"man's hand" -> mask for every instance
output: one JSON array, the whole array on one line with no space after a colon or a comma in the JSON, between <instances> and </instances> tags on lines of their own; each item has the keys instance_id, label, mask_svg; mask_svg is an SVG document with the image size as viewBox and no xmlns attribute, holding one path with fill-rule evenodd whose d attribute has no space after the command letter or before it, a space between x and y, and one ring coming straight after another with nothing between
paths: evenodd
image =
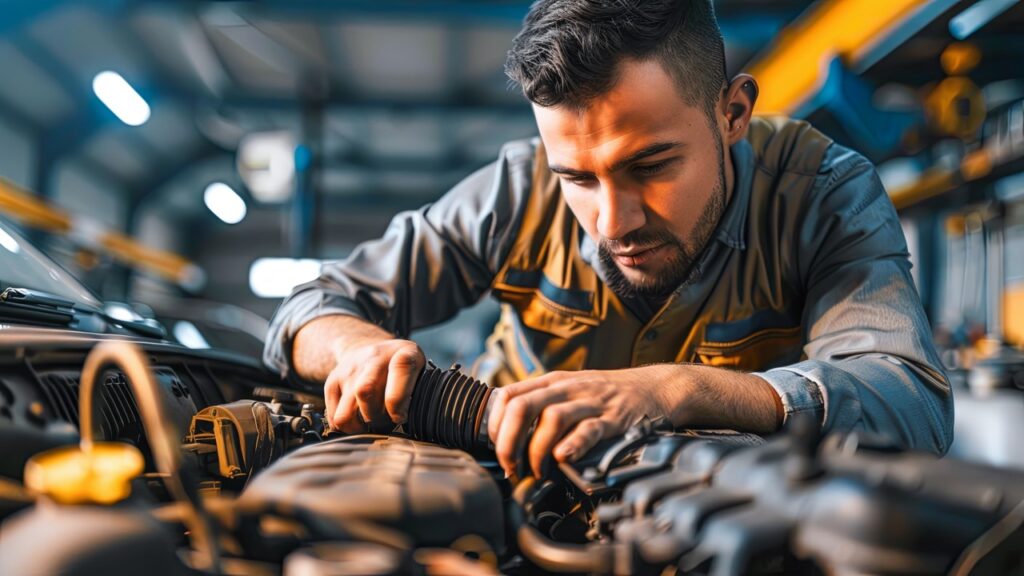
<instances>
[{"instance_id":1,"label":"man's hand","mask_svg":"<svg viewBox=\"0 0 1024 576\"><path fill-rule=\"evenodd\" d=\"M307 378L324 381L325 414L332 428L348 433L365 432L371 424L403 423L406 419L413 388L419 374L425 363L423 352L414 342L396 338L391 334L358 318L345 316L330 316L313 321L299 330L293 345L293 357L299 374Z\"/></svg>"},{"instance_id":2,"label":"man's hand","mask_svg":"<svg viewBox=\"0 0 1024 576\"><path fill-rule=\"evenodd\" d=\"M347 433L356 433L366 431L368 425L390 422L396 424L405 423L412 391L419 373L425 364L424 356L418 345L411 341L398 339L388 339L366 342L337 352L337 366L330 372L325 383L324 393L328 418L332 427Z\"/></svg>"},{"instance_id":3,"label":"man's hand","mask_svg":"<svg viewBox=\"0 0 1024 576\"><path fill-rule=\"evenodd\" d=\"M560 462L571 461L584 454L602 439L622 434L645 415L651 418L668 415L666 400L659 392L656 378L657 366L611 371L552 372L537 378L519 382L497 390L498 396L491 410L488 422L488 433L493 442L500 465L511 474L522 451L531 425L538 421L527 448L529 463L535 475L541 477L543 460L551 453Z\"/></svg>"},{"instance_id":4,"label":"man's hand","mask_svg":"<svg viewBox=\"0 0 1024 576\"><path fill-rule=\"evenodd\" d=\"M522 453L531 426L537 422L526 451L534 475L541 477L544 459L551 453L558 462L574 461L603 439L621 435L644 416L651 418L665 417L676 426L724 428L761 433L773 432L778 426L778 396L767 382L753 375L702 366L664 364L612 371L554 372L499 389L488 420L488 434L493 442L500 465L509 475L515 471L516 462Z\"/></svg>"}]
</instances>

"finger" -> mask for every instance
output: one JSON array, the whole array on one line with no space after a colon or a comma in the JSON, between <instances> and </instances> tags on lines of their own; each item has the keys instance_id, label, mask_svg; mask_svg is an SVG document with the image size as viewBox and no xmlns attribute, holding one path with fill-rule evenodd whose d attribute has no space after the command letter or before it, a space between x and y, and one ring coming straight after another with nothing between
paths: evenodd
<instances>
[{"instance_id":1,"label":"finger","mask_svg":"<svg viewBox=\"0 0 1024 576\"><path fill-rule=\"evenodd\" d=\"M325 414L332 417L337 408L341 393L341 383L335 372L329 374L324 386L325 410ZM333 426L333 422L329 422Z\"/></svg>"},{"instance_id":2,"label":"finger","mask_svg":"<svg viewBox=\"0 0 1024 576\"><path fill-rule=\"evenodd\" d=\"M592 400L578 400L550 405L542 410L537 426L531 437L528 450L529 461L535 477L540 478L544 475L544 462L551 453L557 442L563 438L569 430L579 422L602 414L604 408Z\"/></svg>"},{"instance_id":3,"label":"finger","mask_svg":"<svg viewBox=\"0 0 1024 576\"><path fill-rule=\"evenodd\" d=\"M427 576L441 575L446 576L479 576L498 575L497 571L493 566L481 561L468 558L461 553L453 550L434 548L424 548L416 551L413 557L416 562L424 566Z\"/></svg>"},{"instance_id":4,"label":"finger","mask_svg":"<svg viewBox=\"0 0 1024 576\"><path fill-rule=\"evenodd\" d=\"M611 435L614 428L601 418L588 418L579 422L572 431L560 442L556 446L553 452L554 457L560 462L571 462L577 460L603 439Z\"/></svg>"},{"instance_id":5,"label":"finger","mask_svg":"<svg viewBox=\"0 0 1024 576\"><path fill-rule=\"evenodd\" d=\"M353 382L353 391L359 411L364 423L370 424L384 420L384 389L387 378L387 366L382 358L365 364Z\"/></svg>"},{"instance_id":6,"label":"finger","mask_svg":"<svg viewBox=\"0 0 1024 576\"><path fill-rule=\"evenodd\" d=\"M385 408L392 422L399 424L405 422L408 416L408 409L412 392L421 369L425 364L424 356L421 350L415 343L410 342L398 350L391 358L389 363L384 398Z\"/></svg>"},{"instance_id":7,"label":"finger","mask_svg":"<svg viewBox=\"0 0 1024 576\"><path fill-rule=\"evenodd\" d=\"M365 425L358 419L358 407L354 393L351 386L344 387L336 409L331 420L332 427L341 431L347 434L357 434L365 431Z\"/></svg>"},{"instance_id":8,"label":"finger","mask_svg":"<svg viewBox=\"0 0 1024 576\"><path fill-rule=\"evenodd\" d=\"M499 388L495 391L497 395L489 411L487 425L489 439L496 444L500 425L507 403L513 398L549 386L552 381L550 374L541 377L525 380Z\"/></svg>"},{"instance_id":9,"label":"finger","mask_svg":"<svg viewBox=\"0 0 1024 576\"><path fill-rule=\"evenodd\" d=\"M544 388L509 399L502 414L498 433L495 442L495 451L500 465L509 475L515 471L515 465L522 453L529 429L544 407L555 402L564 400L564 390L560 388Z\"/></svg>"}]
</instances>

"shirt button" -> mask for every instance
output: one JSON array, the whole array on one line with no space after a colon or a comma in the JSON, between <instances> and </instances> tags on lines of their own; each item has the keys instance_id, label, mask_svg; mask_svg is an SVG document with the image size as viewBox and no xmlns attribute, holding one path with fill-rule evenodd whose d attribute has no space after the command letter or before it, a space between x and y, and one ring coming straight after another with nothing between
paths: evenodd
<instances>
[{"instance_id":1,"label":"shirt button","mask_svg":"<svg viewBox=\"0 0 1024 576\"><path fill-rule=\"evenodd\" d=\"M644 335L644 339L648 341L654 341L658 336L658 332L654 329L649 329Z\"/></svg>"}]
</instances>

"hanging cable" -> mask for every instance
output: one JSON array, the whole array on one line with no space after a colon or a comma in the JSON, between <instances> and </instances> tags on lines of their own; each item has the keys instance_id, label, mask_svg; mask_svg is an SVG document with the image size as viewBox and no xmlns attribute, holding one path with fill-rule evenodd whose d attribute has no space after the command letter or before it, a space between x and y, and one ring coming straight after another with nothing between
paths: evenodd
<instances>
[{"instance_id":1,"label":"hanging cable","mask_svg":"<svg viewBox=\"0 0 1024 576\"><path fill-rule=\"evenodd\" d=\"M79 403L81 443L82 451L89 452L94 444L96 398L101 387L97 385L106 371L112 368L122 371L132 389L155 465L172 497L185 507L184 522L204 564L199 568L220 574L220 560L215 526L204 510L194 482L186 481L181 465L180 435L167 415L163 390L155 379L145 356L137 345L121 341L109 341L98 344L86 358L80 381Z\"/></svg>"}]
</instances>

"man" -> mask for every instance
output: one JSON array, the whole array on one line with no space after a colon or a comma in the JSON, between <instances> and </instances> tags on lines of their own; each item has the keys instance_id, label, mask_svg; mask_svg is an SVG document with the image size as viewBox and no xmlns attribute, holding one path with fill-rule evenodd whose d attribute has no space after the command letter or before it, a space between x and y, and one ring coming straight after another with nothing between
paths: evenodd
<instances>
[{"instance_id":1,"label":"man","mask_svg":"<svg viewBox=\"0 0 1024 576\"><path fill-rule=\"evenodd\" d=\"M798 412L814 416L827 431L863 430L902 445L943 453L951 441L952 397L911 279L905 242L896 214L869 162L800 122L751 118L758 90L754 79L744 74L726 83L722 38L708 0L542 0L534 4L508 56L506 71L533 104L541 141L509 143L496 162L469 177L434 204L396 216L383 238L363 244L345 262L325 265L320 278L297 288L277 312L264 359L283 374L323 383L330 423L345 432L362 432L368 422L404 421L414 380L426 361L418 346L404 338L414 329L441 322L490 293L502 303L502 316L475 371L486 382L502 385L487 426L501 465L510 472L524 451L534 474L540 474L549 453L561 462L578 458L601 439L619 435L642 417L666 417L678 428L725 428L767 434Z\"/></svg>"}]
</instances>

